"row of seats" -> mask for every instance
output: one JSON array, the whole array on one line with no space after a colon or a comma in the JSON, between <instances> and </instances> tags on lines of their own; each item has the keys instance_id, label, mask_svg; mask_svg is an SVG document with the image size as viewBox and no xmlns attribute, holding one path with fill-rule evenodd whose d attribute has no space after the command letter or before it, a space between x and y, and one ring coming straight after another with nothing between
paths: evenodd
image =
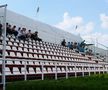
<instances>
[{"instance_id":1,"label":"row of seats","mask_svg":"<svg viewBox=\"0 0 108 90\"><path fill-rule=\"evenodd\" d=\"M34 67L36 68L30 67L26 68L26 71L24 67L12 67L14 68L10 67L6 67L5 69L6 73L6 75L13 75L18 74L16 75L21 74L25 74L25 70L26 72L26 74L36 74L40 73L41 75L42 72L43 71L43 73L56 73L54 72L60 73L64 73L62 72L66 73L66 67L57 67L57 69L54 67L49 67L45 68L44 66L43 70L42 69L41 67ZM107 71L106 69L102 68L89 68L75 67L77 68L73 67L69 67L67 70L68 73L75 72L87 72L100 71L104 71L102 70Z\"/></svg>"}]
</instances>

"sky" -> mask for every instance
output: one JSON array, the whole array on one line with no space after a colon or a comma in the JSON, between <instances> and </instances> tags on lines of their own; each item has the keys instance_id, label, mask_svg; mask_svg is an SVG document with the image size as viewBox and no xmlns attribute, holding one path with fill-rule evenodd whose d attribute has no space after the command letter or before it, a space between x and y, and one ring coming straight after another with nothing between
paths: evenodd
<instances>
[{"instance_id":1,"label":"sky","mask_svg":"<svg viewBox=\"0 0 108 90\"><path fill-rule=\"evenodd\" d=\"M82 38L91 43L96 43L96 42L106 45L104 46L108 46L108 0L0 0L0 5L4 4L8 4L8 9L18 13L26 16L40 21L51 25L64 30L71 33L78 35L80 35ZM36 12L39 5L40 8L38 13Z\"/></svg>"}]
</instances>

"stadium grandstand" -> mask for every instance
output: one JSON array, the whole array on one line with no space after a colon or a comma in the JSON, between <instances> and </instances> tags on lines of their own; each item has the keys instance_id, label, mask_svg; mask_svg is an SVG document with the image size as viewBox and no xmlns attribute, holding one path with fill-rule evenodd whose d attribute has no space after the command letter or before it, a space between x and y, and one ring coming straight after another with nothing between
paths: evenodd
<instances>
[{"instance_id":1,"label":"stadium grandstand","mask_svg":"<svg viewBox=\"0 0 108 90\"><path fill-rule=\"evenodd\" d=\"M66 45L65 46L61 45L62 40L65 39L66 43L71 41L72 42L76 42L81 44L84 40L79 36L66 32L57 28L38 21L33 20L25 16L16 13L9 10L7 10L7 12L6 21L4 25L4 9L0 9L0 19L1 27L5 27L3 26L6 25L6 32L10 24L12 28L13 27L16 26L15 29L17 32L19 27L24 28L22 29L26 28L27 30L31 30L31 33L38 32L39 40L35 39L28 38L26 39L20 38L12 33L6 33L6 41L4 41L4 37L3 33L1 33L0 38L0 77L1 87L4 79L4 82L9 82L23 80L29 80L40 79L44 80L46 77L49 78L53 78L57 80L58 78L63 77L67 78L73 76L75 77L80 76L84 76L94 74L107 73L108 71L108 64L105 59L106 58L97 58L92 51L92 49L88 52L81 52L75 48L71 48ZM3 52L4 47L4 43L3 42L7 43L6 44L5 52ZM5 54L5 59L4 61L3 54ZM2 31L5 28L1 28ZM92 46L91 44L88 45ZM5 61L4 63L2 62Z\"/></svg>"}]
</instances>

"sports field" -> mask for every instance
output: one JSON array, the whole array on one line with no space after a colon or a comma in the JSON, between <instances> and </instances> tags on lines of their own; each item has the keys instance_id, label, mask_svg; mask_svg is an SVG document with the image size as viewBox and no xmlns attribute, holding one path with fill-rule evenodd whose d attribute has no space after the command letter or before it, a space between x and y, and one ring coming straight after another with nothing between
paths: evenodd
<instances>
[{"instance_id":1,"label":"sports field","mask_svg":"<svg viewBox=\"0 0 108 90\"><path fill-rule=\"evenodd\" d=\"M75 77L67 79L62 79L64 78L57 80L49 80L47 79L42 81L42 80L25 81L15 82L9 83L5 86L7 86L6 90L108 90L108 75L106 74L102 75L95 75L88 77L89 76L84 77L80 77L74 78Z\"/></svg>"}]
</instances>

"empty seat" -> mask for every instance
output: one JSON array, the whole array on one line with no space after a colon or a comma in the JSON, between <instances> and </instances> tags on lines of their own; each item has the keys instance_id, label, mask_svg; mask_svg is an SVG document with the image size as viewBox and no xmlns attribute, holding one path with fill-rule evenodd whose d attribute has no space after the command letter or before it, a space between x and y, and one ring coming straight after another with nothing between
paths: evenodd
<instances>
[{"instance_id":1,"label":"empty seat","mask_svg":"<svg viewBox=\"0 0 108 90\"><path fill-rule=\"evenodd\" d=\"M22 56L21 52L17 52L16 56L17 54L17 57L22 58Z\"/></svg>"},{"instance_id":2,"label":"empty seat","mask_svg":"<svg viewBox=\"0 0 108 90\"><path fill-rule=\"evenodd\" d=\"M48 73L52 73L52 71L50 67L48 67Z\"/></svg>"},{"instance_id":3,"label":"empty seat","mask_svg":"<svg viewBox=\"0 0 108 90\"><path fill-rule=\"evenodd\" d=\"M28 52L28 49L26 48L23 49L25 50L23 51Z\"/></svg>"},{"instance_id":4,"label":"empty seat","mask_svg":"<svg viewBox=\"0 0 108 90\"><path fill-rule=\"evenodd\" d=\"M15 50L16 52L17 48L16 46L12 46L12 50Z\"/></svg>"},{"instance_id":5,"label":"empty seat","mask_svg":"<svg viewBox=\"0 0 108 90\"><path fill-rule=\"evenodd\" d=\"M29 58L34 58L32 54L28 53L30 54L28 54Z\"/></svg>"},{"instance_id":6,"label":"empty seat","mask_svg":"<svg viewBox=\"0 0 108 90\"><path fill-rule=\"evenodd\" d=\"M20 65L21 65L21 62L19 61L15 61L15 64Z\"/></svg>"},{"instance_id":7,"label":"empty seat","mask_svg":"<svg viewBox=\"0 0 108 90\"><path fill-rule=\"evenodd\" d=\"M23 51L22 48L23 47L18 47L18 51Z\"/></svg>"},{"instance_id":8,"label":"empty seat","mask_svg":"<svg viewBox=\"0 0 108 90\"><path fill-rule=\"evenodd\" d=\"M23 53L23 58L28 58L28 54L27 53Z\"/></svg>"},{"instance_id":9,"label":"empty seat","mask_svg":"<svg viewBox=\"0 0 108 90\"><path fill-rule=\"evenodd\" d=\"M5 67L5 74L7 75L11 75L12 74L9 68L10 67Z\"/></svg>"},{"instance_id":10,"label":"empty seat","mask_svg":"<svg viewBox=\"0 0 108 90\"><path fill-rule=\"evenodd\" d=\"M35 72L33 68L31 67L29 67L29 74L35 74Z\"/></svg>"},{"instance_id":11,"label":"empty seat","mask_svg":"<svg viewBox=\"0 0 108 90\"><path fill-rule=\"evenodd\" d=\"M36 70L37 75L38 73L42 73L40 67L37 67Z\"/></svg>"},{"instance_id":12,"label":"empty seat","mask_svg":"<svg viewBox=\"0 0 108 90\"><path fill-rule=\"evenodd\" d=\"M20 74L20 72L18 68L19 67L13 67L13 74L16 75Z\"/></svg>"},{"instance_id":13,"label":"empty seat","mask_svg":"<svg viewBox=\"0 0 108 90\"><path fill-rule=\"evenodd\" d=\"M11 50L11 46L6 46L6 50Z\"/></svg>"},{"instance_id":14,"label":"empty seat","mask_svg":"<svg viewBox=\"0 0 108 90\"><path fill-rule=\"evenodd\" d=\"M13 61L6 61L6 64L13 64Z\"/></svg>"}]
</instances>

